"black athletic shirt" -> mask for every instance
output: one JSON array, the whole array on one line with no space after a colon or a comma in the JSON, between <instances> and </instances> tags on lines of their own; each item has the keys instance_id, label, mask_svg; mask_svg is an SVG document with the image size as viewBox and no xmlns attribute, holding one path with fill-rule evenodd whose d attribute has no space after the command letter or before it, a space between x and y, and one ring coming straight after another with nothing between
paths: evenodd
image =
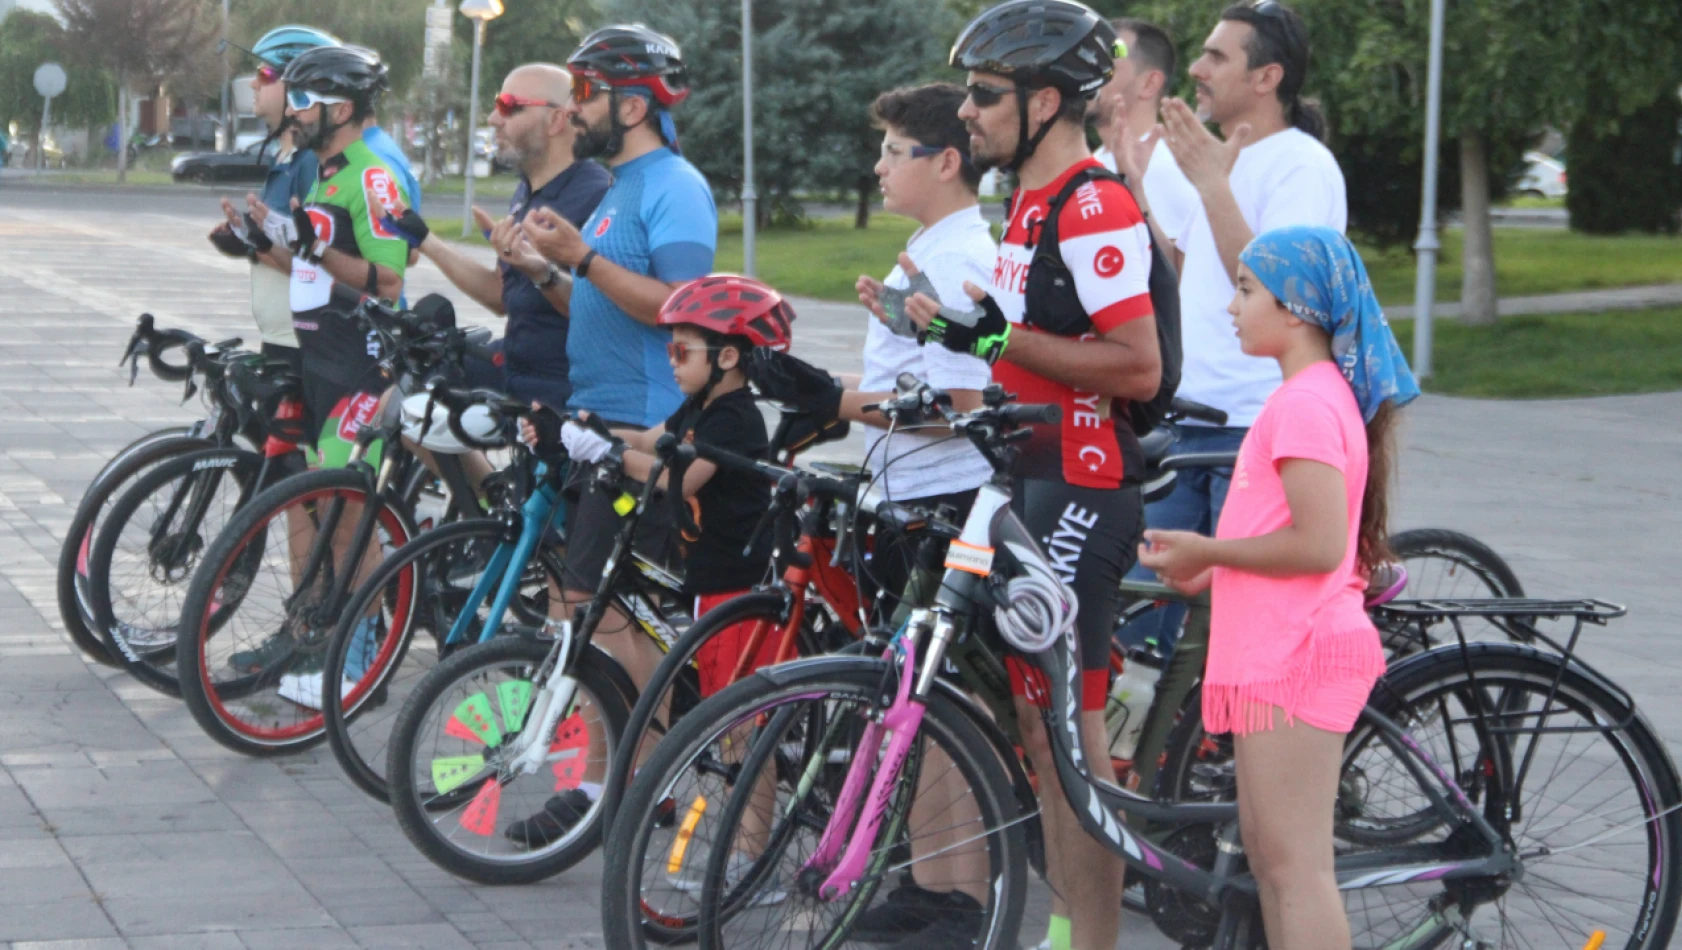
<instances>
[{"instance_id":1,"label":"black athletic shirt","mask_svg":"<svg viewBox=\"0 0 1682 950\"><path fill-rule=\"evenodd\" d=\"M692 519L701 528L698 539L685 535L680 542L685 564L686 592L699 595L745 590L760 582L766 574L771 538L763 535L751 555L744 557L743 550L770 503L771 485L761 477L719 469L688 502ZM765 459L770 449L766 426L750 392L745 387L720 396L704 409L684 442L697 442L750 458ZM666 422L666 431L676 433L684 413L682 409Z\"/></svg>"}]
</instances>

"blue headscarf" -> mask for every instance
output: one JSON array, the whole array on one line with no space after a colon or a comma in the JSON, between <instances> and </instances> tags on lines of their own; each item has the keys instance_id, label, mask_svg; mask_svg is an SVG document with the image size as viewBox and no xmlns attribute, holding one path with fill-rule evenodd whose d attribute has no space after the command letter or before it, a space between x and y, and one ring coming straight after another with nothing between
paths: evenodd
<instances>
[{"instance_id":1,"label":"blue headscarf","mask_svg":"<svg viewBox=\"0 0 1682 950\"><path fill-rule=\"evenodd\" d=\"M1255 237L1240 254L1240 259L1292 314L1323 329L1330 335L1332 356L1352 388L1365 420L1371 421L1381 404L1388 400L1398 408L1414 400L1421 391L1374 295L1365 265L1347 237L1327 227L1293 226L1269 231Z\"/></svg>"}]
</instances>

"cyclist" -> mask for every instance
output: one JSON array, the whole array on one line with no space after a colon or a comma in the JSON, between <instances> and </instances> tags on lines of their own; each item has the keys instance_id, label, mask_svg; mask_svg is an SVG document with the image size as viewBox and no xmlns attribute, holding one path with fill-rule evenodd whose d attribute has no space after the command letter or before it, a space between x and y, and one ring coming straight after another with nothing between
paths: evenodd
<instances>
[{"instance_id":1,"label":"cyclist","mask_svg":"<svg viewBox=\"0 0 1682 950\"><path fill-rule=\"evenodd\" d=\"M603 158L615 180L581 230L547 207L534 210L523 221L520 232L541 255L571 272L557 277L567 301L571 393L568 408L594 413L615 428L648 429L667 419L683 400L665 359L671 332L659 324L659 311L676 286L711 272L717 237L717 215L709 186L699 171L678 153L676 130L669 111L689 95L687 72L675 41L641 24L605 27L590 34L567 61L573 87L569 116L577 131L573 154L579 159ZM584 487L569 519L565 598L570 605L588 601L597 585L615 533L614 500L595 488ZM631 633L630 619L611 609L598 627L597 640L625 669L639 688L652 674L662 655L646 637ZM657 559L671 532L667 519L644 517L638 548Z\"/></svg>"},{"instance_id":2,"label":"cyclist","mask_svg":"<svg viewBox=\"0 0 1682 950\"><path fill-rule=\"evenodd\" d=\"M571 392L566 347L568 324L569 288L560 267L540 256L524 237L519 226L533 210L546 207L577 227L584 224L606 193L612 176L596 162L575 160L573 149L576 133L567 113L571 77L563 68L537 62L516 67L504 81L489 122L496 131L498 154L518 167L521 176L505 218L498 222L476 206L473 211L476 224L487 233L500 258L495 268L480 263L433 234L415 212L401 208L396 223L418 249L444 272L454 285L494 313L508 316L506 337L492 346L504 359L498 366L470 364L468 384L503 391L515 397L559 407L566 405Z\"/></svg>"},{"instance_id":3,"label":"cyclist","mask_svg":"<svg viewBox=\"0 0 1682 950\"><path fill-rule=\"evenodd\" d=\"M674 292L659 313L659 325L671 328L672 339L667 348L670 372L686 401L661 425L651 429L621 428L612 440L571 421L562 425L561 438L572 460L592 463L617 453L628 477L645 480L651 472L655 442L666 433L746 457L764 459L769 453L769 437L744 373L749 355L758 347L787 350L795 311L775 290L753 279L731 275L716 275L689 282ZM754 527L770 504L770 486L764 479L732 473L721 475L713 462L698 458L678 473L686 516L680 533L686 592L695 598L695 618L748 591L765 576L771 538L763 534L751 554L744 554L753 539ZM550 799L542 812L507 828L504 834L516 841L537 847L557 839L587 812L602 786L590 781ZM697 656L701 694L707 696L726 686L755 624L747 620L709 639ZM766 637L752 668L772 663L779 644ZM683 877L676 886L699 891L699 882ZM736 860L734 874L748 862ZM662 475L662 485L669 485L670 473ZM767 828L748 829L762 835Z\"/></svg>"},{"instance_id":4,"label":"cyclist","mask_svg":"<svg viewBox=\"0 0 1682 950\"><path fill-rule=\"evenodd\" d=\"M302 26L282 26L268 32L254 44L250 53L261 62L251 81L254 113L264 121L278 150L263 183L260 201L269 207L289 207L292 199L304 200L316 178L317 168L315 153L298 147L296 130L286 116L285 87L279 82L284 69L296 56L311 49L338 44L337 40L322 31ZM263 356L287 361L301 375L302 366L289 303L290 272L269 257L257 255L258 245L290 242L280 217L267 220L261 228L249 212L242 216L225 197L220 204L226 219L210 235L211 242L224 254L251 259L252 313L261 338Z\"/></svg>"},{"instance_id":5,"label":"cyclist","mask_svg":"<svg viewBox=\"0 0 1682 950\"><path fill-rule=\"evenodd\" d=\"M1114 781L1103 717L1108 684L1109 642L1118 610L1118 583L1133 561L1142 526L1141 449L1128 419L1128 402L1156 397L1162 373L1149 281L1153 254L1148 227L1129 191L1091 156L1083 131L1088 99L1112 77L1117 36L1109 22L1074 0L1009 0L972 20L953 48L950 64L968 71L969 96L959 113L969 126L972 158L978 167L1015 170L1020 181L988 286L966 285L976 309L962 314L920 293L906 307L931 340L994 364L994 379L1026 402L1054 402L1064 408L1061 425L1037 427L1017 463L1015 501L1027 526L1041 539L1059 575L1078 595L1082 670L1081 725L1085 756L1097 778ZM1082 831L1062 794L1038 710L1050 697L1037 672L1018 662L1011 668L1026 750L1039 777L1052 883L1056 893L1049 939L1051 947L1113 948L1119 933L1123 870L1121 861ZM1068 279L1054 272L1053 254L1060 259Z\"/></svg>"},{"instance_id":6,"label":"cyclist","mask_svg":"<svg viewBox=\"0 0 1682 950\"><path fill-rule=\"evenodd\" d=\"M387 72L377 53L357 46L315 48L294 58L284 73L289 114L295 118L302 144L317 153L319 174L304 202L294 201L290 212L298 239L289 248L277 244L266 253L291 268L290 301L302 353L305 422L317 465L338 466L348 463L358 429L373 418L383 386L377 364L377 342L343 312L344 288L394 302L400 297L410 246L382 219L404 198L396 179L363 138L364 124L387 85ZM229 662L238 671L257 672L291 649L289 634L282 632L252 650L234 654ZM319 705L320 674L318 669L293 669L281 683L282 695L306 705ZM291 543L295 557L307 550L311 540L305 530L292 530ZM360 513L346 508L343 524L354 525ZM367 460L378 466L378 445L370 447Z\"/></svg>"}]
</instances>

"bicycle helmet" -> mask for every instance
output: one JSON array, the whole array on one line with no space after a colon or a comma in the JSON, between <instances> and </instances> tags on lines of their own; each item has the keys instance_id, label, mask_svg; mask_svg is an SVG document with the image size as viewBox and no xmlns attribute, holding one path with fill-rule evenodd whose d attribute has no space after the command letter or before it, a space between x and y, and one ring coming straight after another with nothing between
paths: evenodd
<instances>
[{"instance_id":1,"label":"bicycle helmet","mask_svg":"<svg viewBox=\"0 0 1682 950\"><path fill-rule=\"evenodd\" d=\"M667 300L659 312L657 323L664 326L689 325L720 335L747 338L753 345L786 352L791 342L791 325L796 315L791 305L774 289L752 278L728 274L719 274L693 280L679 287Z\"/></svg>"},{"instance_id":2,"label":"bicycle helmet","mask_svg":"<svg viewBox=\"0 0 1682 950\"><path fill-rule=\"evenodd\" d=\"M598 80L615 89L631 87L647 89L660 106L669 108L682 102L689 94L688 75L676 41L641 24L606 26L589 34L567 61L567 67L574 74Z\"/></svg>"},{"instance_id":3,"label":"bicycle helmet","mask_svg":"<svg viewBox=\"0 0 1682 950\"><path fill-rule=\"evenodd\" d=\"M296 90L347 100L369 109L389 87L388 70L377 52L363 47L340 45L314 48L297 55L287 66L281 78L289 92Z\"/></svg>"},{"instance_id":4,"label":"bicycle helmet","mask_svg":"<svg viewBox=\"0 0 1682 950\"><path fill-rule=\"evenodd\" d=\"M405 437L436 453L456 455L474 451L458 440L448 426L449 409L441 405L434 405L430 425L423 438L422 430L426 417L426 409L431 396L426 393L418 393L404 399L402 403L402 430ZM488 408L483 405L472 405L462 413L461 424L470 436L488 442L498 439L498 424Z\"/></svg>"},{"instance_id":5,"label":"bicycle helmet","mask_svg":"<svg viewBox=\"0 0 1682 950\"><path fill-rule=\"evenodd\" d=\"M257 41L249 52L263 62L276 67L285 67L298 56L311 49L341 45L339 40L323 31L308 26L288 25L270 30Z\"/></svg>"},{"instance_id":6,"label":"bicycle helmet","mask_svg":"<svg viewBox=\"0 0 1682 950\"><path fill-rule=\"evenodd\" d=\"M1028 128L1027 93L1032 88L1055 87L1066 97L1090 98L1113 77L1118 35L1108 20L1076 0L1009 0L978 15L962 32L950 52L949 65L961 69L1009 77L1016 86L1020 132L1017 150L1007 169L1018 169L1033 153L1055 120L1046 122L1031 136Z\"/></svg>"}]
</instances>

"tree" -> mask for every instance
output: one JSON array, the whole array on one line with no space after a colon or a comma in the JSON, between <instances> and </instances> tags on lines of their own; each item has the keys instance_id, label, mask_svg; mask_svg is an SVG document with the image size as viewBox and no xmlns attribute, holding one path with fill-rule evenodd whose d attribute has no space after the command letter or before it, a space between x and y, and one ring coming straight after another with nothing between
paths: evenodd
<instances>
[{"instance_id":1,"label":"tree","mask_svg":"<svg viewBox=\"0 0 1682 950\"><path fill-rule=\"evenodd\" d=\"M403 96L420 76L423 63L426 7L432 5L429 0L231 0L231 13L236 25L230 37L247 48L266 31L283 24L303 24L327 31L346 42L377 50L389 68L394 95ZM554 0L521 0L526 5L546 4Z\"/></svg>"},{"instance_id":2,"label":"tree","mask_svg":"<svg viewBox=\"0 0 1682 950\"><path fill-rule=\"evenodd\" d=\"M56 61L65 67L68 77L66 90L52 101L52 117L60 123L79 127L109 121L116 109L110 77L97 67L72 59L66 46L63 27L51 15L25 10L15 10L0 19L0 129L13 120L37 142L31 154L38 154L42 99L33 86L33 73L43 62Z\"/></svg>"},{"instance_id":3,"label":"tree","mask_svg":"<svg viewBox=\"0 0 1682 950\"><path fill-rule=\"evenodd\" d=\"M67 42L84 60L99 63L109 71L116 86L118 105L118 182L126 180L128 131L127 98L132 84L162 85L174 74L188 70L218 33L218 22L206 0L54 0L64 24Z\"/></svg>"},{"instance_id":4,"label":"tree","mask_svg":"<svg viewBox=\"0 0 1682 950\"><path fill-rule=\"evenodd\" d=\"M1574 125L1569 138L1570 186L1567 201L1572 228L1590 233L1614 233L1633 230L1676 234L1682 221L1682 101L1675 92L1666 91L1645 108L1638 109L1612 125L1586 117Z\"/></svg>"},{"instance_id":5,"label":"tree","mask_svg":"<svg viewBox=\"0 0 1682 950\"><path fill-rule=\"evenodd\" d=\"M755 184L764 201L761 207L774 220L799 219L803 213L797 195L820 189L842 189L859 195L858 225L865 226L880 134L870 127L868 106L879 92L928 77L941 69L944 54L958 25L944 9L916 0L783 0L754 7ZM690 70L693 93L676 114L684 149L722 196L739 197L743 181L740 7L711 0L616 0L606 9L604 19L645 22L678 40Z\"/></svg>"}]
</instances>

